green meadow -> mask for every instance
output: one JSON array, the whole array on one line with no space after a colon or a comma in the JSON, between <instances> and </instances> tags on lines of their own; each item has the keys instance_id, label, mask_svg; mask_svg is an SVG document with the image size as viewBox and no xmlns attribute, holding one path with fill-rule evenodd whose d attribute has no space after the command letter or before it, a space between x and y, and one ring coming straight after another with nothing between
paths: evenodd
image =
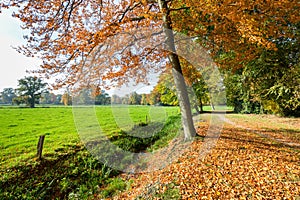
<instances>
[{"instance_id":1,"label":"green meadow","mask_svg":"<svg viewBox=\"0 0 300 200\"><path fill-rule=\"evenodd\" d=\"M83 107L81 112L76 112L79 108L72 109L72 107L55 107L30 109L24 108L13 108L0 108L0 156L1 168L11 167L29 159L34 159L36 155L37 145L38 139L40 135L46 135L44 143L43 156L52 155L63 148L67 148L80 143L80 138L74 120L74 115L78 120L79 126L85 126L81 124L88 120L90 116L84 115L87 109ZM179 107L167 107L155 110L155 108L148 106L110 107L112 106L99 106L90 108L88 112L93 111L96 115L102 132L110 136L117 134L122 130L130 129L133 126L142 122L146 123L146 120L153 122L157 120L163 121L169 116L178 115Z\"/></svg>"},{"instance_id":2,"label":"green meadow","mask_svg":"<svg viewBox=\"0 0 300 200\"><path fill-rule=\"evenodd\" d=\"M38 108L34 109L18 108L6 108L0 109L0 130L1 168L12 167L18 163L34 157L36 154L37 143L40 135L46 135L44 145L44 153L47 154L55 151L56 149L65 147L69 145L78 143L79 141L74 124L72 112L72 108L65 108L62 107L58 108Z\"/></svg>"},{"instance_id":3,"label":"green meadow","mask_svg":"<svg viewBox=\"0 0 300 200\"><path fill-rule=\"evenodd\" d=\"M108 137L112 142L120 147L129 151L154 150L163 146L178 133L181 125L178 107L132 106L103 106L89 107L84 106L80 107L41 107L32 109L13 107L0 107L0 199L87 199L98 193L101 197L106 198L130 187L131 182L124 181L117 176L120 172L110 168L99 161L89 153L83 144L82 138L89 137L97 132L101 132L100 136ZM148 138L137 138L127 135L127 131L136 130L144 130L138 128L151 127L151 125L163 125ZM40 134L45 136L42 160L37 160L37 145Z\"/></svg>"}]
</instances>

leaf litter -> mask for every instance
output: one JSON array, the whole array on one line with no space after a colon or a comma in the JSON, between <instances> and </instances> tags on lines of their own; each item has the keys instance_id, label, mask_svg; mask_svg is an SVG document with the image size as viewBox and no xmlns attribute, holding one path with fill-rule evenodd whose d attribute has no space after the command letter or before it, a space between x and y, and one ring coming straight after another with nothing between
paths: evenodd
<instances>
[{"instance_id":1,"label":"leaf litter","mask_svg":"<svg viewBox=\"0 0 300 200\"><path fill-rule=\"evenodd\" d=\"M131 174L123 174L122 178L133 180L133 183L130 189L112 198L115 199L166 199L163 195L169 188L170 184L179 191L179 196L168 196L169 199L300 199L300 150L299 146L290 146L272 139L264 137L258 134L260 120L246 120L243 118L239 120L239 124L247 125L247 129L238 127L233 123L225 123L221 136L218 141L216 147L207 155L203 159L199 159L199 152L203 144L202 140L196 140L192 143L191 148L170 165L161 170L154 171L149 173ZM201 124L197 131L198 135L205 135L209 125L207 121ZM264 129L264 134L273 134L274 123L270 129ZM270 117L272 121L284 121L280 117ZM294 137L293 142L299 144L298 137ZM264 122L263 126L268 128L268 123ZM231 120L235 120L231 116L227 116ZM277 135L283 135L278 130ZM300 134L296 130L293 134ZM287 139L291 141L293 137ZM257 131L251 131L252 128Z\"/></svg>"}]
</instances>

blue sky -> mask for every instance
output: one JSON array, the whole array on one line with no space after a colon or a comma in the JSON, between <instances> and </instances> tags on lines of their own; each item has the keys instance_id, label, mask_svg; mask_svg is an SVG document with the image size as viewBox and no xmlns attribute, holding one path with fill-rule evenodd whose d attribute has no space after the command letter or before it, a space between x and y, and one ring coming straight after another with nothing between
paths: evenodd
<instances>
[{"instance_id":1,"label":"blue sky","mask_svg":"<svg viewBox=\"0 0 300 200\"><path fill-rule=\"evenodd\" d=\"M28 76L31 74L26 73L26 70L31 70L37 68L40 62L37 58L28 58L14 50L12 46L16 47L20 45L26 43L22 36L26 33L20 27L19 21L11 16L12 12L11 10L2 10L2 13L0 15L0 57L1 61L0 68L1 69L0 74L0 92L5 88L11 87L16 89L17 85L17 80L23 78L24 76Z\"/></svg>"}]
</instances>

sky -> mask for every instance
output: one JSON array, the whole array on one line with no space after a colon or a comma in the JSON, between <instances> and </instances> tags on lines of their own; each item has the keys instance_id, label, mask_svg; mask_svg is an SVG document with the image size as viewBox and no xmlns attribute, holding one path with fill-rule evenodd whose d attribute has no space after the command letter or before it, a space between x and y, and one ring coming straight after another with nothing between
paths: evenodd
<instances>
[{"instance_id":1,"label":"sky","mask_svg":"<svg viewBox=\"0 0 300 200\"><path fill-rule=\"evenodd\" d=\"M25 78L23 77L31 75L27 73L26 74L26 70L31 70L36 69L41 62L36 58L29 58L19 53L11 47L16 47L20 45L25 44L25 40L23 39L23 35L25 35L25 31L21 29L19 20L14 18L11 16L12 12L11 10L2 10L2 13L0 13L0 58L1 62L0 63L0 92L5 88L10 88L8 87L16 88L18 83L18 79Z\"/></svg>"}]
</instances>

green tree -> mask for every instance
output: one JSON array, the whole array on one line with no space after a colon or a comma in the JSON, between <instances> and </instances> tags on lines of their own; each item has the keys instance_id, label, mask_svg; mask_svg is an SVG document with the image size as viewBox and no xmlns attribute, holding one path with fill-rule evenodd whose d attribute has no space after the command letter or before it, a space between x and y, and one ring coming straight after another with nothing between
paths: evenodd
<instances>
[{"instance_id":1,"label":"green tree","mask_svg":"<svg viewBox=\"0 0 300 200\"><path fill-rule=\"evenodd\" d=\"M13 102L11 102L15 105L27 104L28 101L27 100L28 97L26 96L15 96L17 97L13 98Z\"/></svg>"},{"instance_id":2,"label":"green tree","mask_svg":"<svg viewBox=\"0 0 300 200\"><path fill-rule=\"evenodd\" d=\"M47 83L44 83L41 79L41 78L30 76L28 77L23 78L19 80L18 81L18 87L16 90L18 94L26 100L27 105L28 105L32 108L34 108L36 103L38 103L42 93L44 92L47 85Z\"/></svg>"},{"instance_id":3,"label":"green tree","mask_svg":"<svg viewBox=\"0 0 300 200\"><path fill-rule=\"evenodd\" d=\"M129 104L130 102L130 96L131 95L127 94L121 98L122 100L122 104Z\"/></svg>"},{"instance_id":4,"label":"green tree","mask_svg":"<svg viewBox=\"0 0 300 200\"><path fill-rule=\"evenodd\" d=\"M89 104L94 104L93 93L92 89L86 88L84 89L82 89L79 93L77 104L86 104L91 105Z\"/></svg>"},{"instance_id":5,"label":"green tree","mask_svg":"<svg viewBox=\"0 0 300 200\"><path fill-rule=\"evenodd\" d=\"M141 95L135 92L132 92L129 96L129 104L132 105L140 105L141 103Z\"/></svg>"},{"instance_id":6,"label":"green tree","mask_svg":"<svg viewBox=\"0 0 300 200\"><path fill-rule=\"evenodd\" d=\"M55 103L57 99L57 95L53 93L50 92L50 91L46 91L41 94L40 103L43 104L53 104Z\"/></svg>"},{"instance_id":7,"label":"green tree","mask_svg":"<svg viewBox=\"0 0 300 200\"><path fill-rule=\"evenodd\" d=\"M5 104L12 104L13 100L13 98L17 97L16 96L15 92L13 88L4 88L0 95L1 99L1 102Z\"/></svg>"},{"instance_id":8,"label":"green tree","mask_svg":"<svg viewBox=\"0 0 300 200\"><path fill-rule=\"evenodd\" d=\"M196 96L197 100L197 101L193 103L194 105L194 107L198 113L204 112L203 111L203 105L208 102L209 102L208 88L202 77L200 77L197 81L192 84L192 88ZM199 106L200 110L198 108Z\"/></svg>"},{"instance_id":9,"label":"green tree","mask_svg":"<svg viewBox=\"0 0 300 200\"><path fill-rule=\"evenodd\" d=\"M299 55L300 38L296 39L284 38L280 38L276 40L278 51L265 51L253 64L250 69L253 73L252 77L256 77L255 81L251 89L255 91L254 97L260 101L264 110L280 114L286 116L300 116L300 53ZM299 34L299 25L297 29Z\"/></svg>"},{"instance_id":10,"label":"green tree","mask_svg":"<svg viewBox=\"0 0 300 200\"><path fill-rule=\"evenodd\" d=\"M149 105L150 104L149 99L148 95L149 97L149 94L141 94L141 105Z\"/></svg>"},{"instance_id":11,"label":"green tree","mask_svg":"<svg viewBox=\"0 0 300 200\"><path fill-rule=\"evenodd\" d=\"M58 105L62 103L62 96L64 95L60 94L58 94L54 96L53 103L56 105Z\"/></svg>"},{"instance_id":12,"label":"green tree","mask_svg":"<svg viewBox=\"0 0 300 200\"><path fill-rule=\"evenodd\" d=\"M111 96L110 98L108 93L107 93L103 90L102 89L101 94L97 95L95 98L95 104L98 105L107 105L111 103Z\"/></svg>"},{"instance_id":13,"label":"green tree","mask_svg":"<svg viewBox=\"0 0 300 200\"><path fill-rule=\"evenodd\" d=\"M171 73L170 70L163 73L160 76L157 84L151 92L152 98L152 104L159 104L166 105L177 106L179 105L178 100L176 93L176 89L174 84L175 84Z\"/></svg>"},{"instance_id":14,"label":"green tree","mask_svg":"<svg viewBox=\"0 0 300 200\"><path fill-rule=\"evenodd\" d=\"M287 37L278 38L273 42L276 44L277 50L268 50L264 49L259 57L246 64L243 68L235 71L230 70L225 73L225 82L227 93L228 104L234 107L235 112L250 113L265 113L263 112L278 114L288 116L300 116L300 66L299 62L300 58L299 49L300 44L299 35L299 25L293 28L296 36L299 36L292 39Z\"/></svg>"}]
</instances>

